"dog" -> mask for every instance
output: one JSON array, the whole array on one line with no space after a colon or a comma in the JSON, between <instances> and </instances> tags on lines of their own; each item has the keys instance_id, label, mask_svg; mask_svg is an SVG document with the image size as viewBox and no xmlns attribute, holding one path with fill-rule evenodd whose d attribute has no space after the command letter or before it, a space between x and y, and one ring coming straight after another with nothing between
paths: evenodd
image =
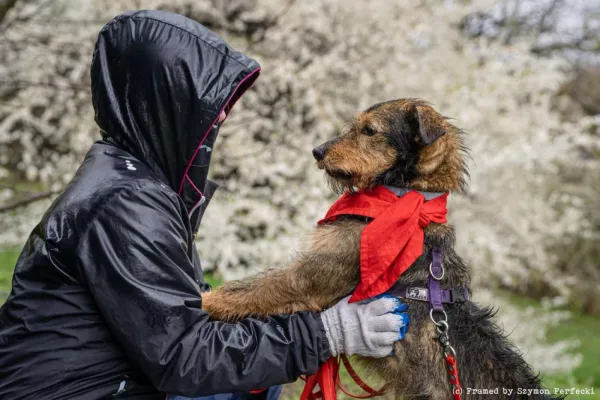
<instances>
[{"instance_id":1,"label":"dog","mask_svg":"<svg viewBox=\"0 0 600 400\"><path fill-rule=\"evenodd\" d=\"M464 143L464 133L426 102L416 99L398 99L377 104L362 112L346 124L342 135L314 149L313 154L320 169L324 170L331 187L336 192L367 190L382 185L425 192L465 192L468 179L467 160L470 154ZM360 280L360 235L367 224L366 219L349 216L331 223L319 225L310 236L308 248L300 253L288 267L270 270L244 280L228 282L218 290L203 295L202 307L216 320L235 321L249 316L258 317L309 310L317 312L331 306L354 291ZM494 312L489 308L481 308L467 299L445 305L449 327L447 331L450 342L456 351L461 384L466 398L490 398L483 390L499 390L492 398L512 398L544 399L552 398L519 352L507 339L502 330L493 320ZM451 399L453 392L449 383L439 331L430 317L430 305L419 298L418 290L409 289L402 300L408 303L411 323L404 339L396 343L394 355L381 359L359 359L384 380L386 389L398 398L425 399ZM400 276L397 284L407 288L428 287L433 248L440 252L445 272L440 282L446 288L465 287L469 292L470 276L466 264L454 250L455 238L454 228L446 224L431 223L424 230L423 254Z\"/></svg>"}]
</instances>

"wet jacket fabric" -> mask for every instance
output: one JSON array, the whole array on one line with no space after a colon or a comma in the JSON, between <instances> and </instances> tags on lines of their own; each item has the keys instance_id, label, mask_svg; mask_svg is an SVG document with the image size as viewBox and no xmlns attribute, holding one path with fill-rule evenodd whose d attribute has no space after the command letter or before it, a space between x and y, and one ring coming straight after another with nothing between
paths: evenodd
<instances>
[{"instance_id":1,"label":"wet jacket fabric","mask_svg":"<svg viewBox=\"0 0 600 400\"><path fill-rule=\"evenodd\" d=\"M228 47L219 37L201 25L182 16L156 11L139 11L118 16L100 31L91 67L93 101L96 121L103 133L103 140L94 144L65 192L59 196L32 232L18 260L9 297L0 311L0 399L90 399L113 398L164 399L167 392L191 397L250 390L293 381L301 374L311 374L330 356L320 317L311 313L277 316L265 320L247 319L236 325L212 321L201 308L201 291L207 290L193 237L216 185L206 179L221 110L228 111L258 76L260 68L257 62Z\"/></svg>"}]
</instances>

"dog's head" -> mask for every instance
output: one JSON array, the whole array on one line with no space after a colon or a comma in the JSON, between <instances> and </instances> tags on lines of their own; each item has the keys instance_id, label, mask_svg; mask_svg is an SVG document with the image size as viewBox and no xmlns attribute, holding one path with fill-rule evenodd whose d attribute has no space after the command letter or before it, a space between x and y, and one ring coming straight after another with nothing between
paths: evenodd
<instances>
[{"instance_id":1,"label":"dog's head","mask_svg":"<svg viewBox=\"0 0 600 400\"><path fill-rule=\"evenodd\" d=\"M318 167L326 172L333 189L339 192L349 188L367 188L382 184L404 187L425 191L462 191L466 185L467 171L465 165L466 150L462 143L460 130L452 125L426 102L414 99L399 99L374 105L347 123L342 135L314 149L313 154L318 163Z\"/></svg>"}]
</instances>

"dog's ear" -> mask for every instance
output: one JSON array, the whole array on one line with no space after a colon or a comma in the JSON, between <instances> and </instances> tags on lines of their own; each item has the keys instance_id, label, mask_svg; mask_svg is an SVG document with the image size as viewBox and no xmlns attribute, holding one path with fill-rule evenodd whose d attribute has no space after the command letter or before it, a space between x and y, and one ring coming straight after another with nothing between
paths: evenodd
<instances>
[{"instance_id":1,"label":"dog's ear","mask_svg":"<svg viewBox=\"0 0 600 400\"><path fill-rule=\"evenodd\" d=\"M445 122L445 118L431 107L427 105L416 105L414 108L415 118L418 125L418 137L420 142L424 145L429 145L446 133Z\"/></svg>"}]
</instances>

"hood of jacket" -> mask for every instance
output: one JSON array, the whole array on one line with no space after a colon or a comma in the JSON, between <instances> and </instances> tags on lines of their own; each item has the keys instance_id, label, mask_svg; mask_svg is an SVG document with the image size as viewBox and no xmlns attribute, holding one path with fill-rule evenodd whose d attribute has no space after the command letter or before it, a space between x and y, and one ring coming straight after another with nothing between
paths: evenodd
<instances>
[{"instance_id":1,"label":"hood of jacket","mask_svg":"<svg viewBox=\"0 0 600 400\"><path fill-rule=\"evenodd\" d=\"M215 188L207 179L212 148L217 136L220 112L224 111L228 114L235 103L254 82L260 73L260 66L256 61L231 48L216 34L197 22L181 15L158 11L132 11L117 16L100 31L95 48L91 68L92 96L96 122L103 132L103 138L129 152L150 168L183 199L188 211L188 215L199 223L203 204Z\"/></svg>"}]
</instances>

